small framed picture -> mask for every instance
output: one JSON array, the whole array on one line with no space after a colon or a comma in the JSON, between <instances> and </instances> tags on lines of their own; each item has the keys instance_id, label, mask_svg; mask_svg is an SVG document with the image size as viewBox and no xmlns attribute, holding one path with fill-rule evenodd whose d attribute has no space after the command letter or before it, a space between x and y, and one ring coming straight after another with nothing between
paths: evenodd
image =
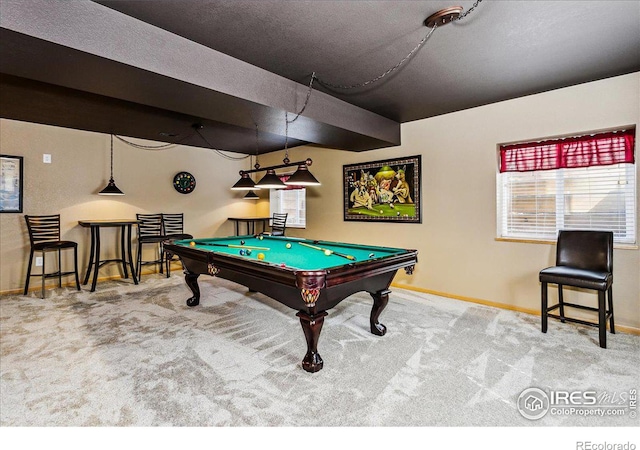
<instances>
[{"instance_id":1,"label":"small framed picture","mask_svg":"<svg viewBox=\"0 0 640 450\"><path fill-rule=\"evenodd\" d=\"M0 213L22 213L23 209L23 157L19 156L0 155Z\"/></svg>"}]
</instances>

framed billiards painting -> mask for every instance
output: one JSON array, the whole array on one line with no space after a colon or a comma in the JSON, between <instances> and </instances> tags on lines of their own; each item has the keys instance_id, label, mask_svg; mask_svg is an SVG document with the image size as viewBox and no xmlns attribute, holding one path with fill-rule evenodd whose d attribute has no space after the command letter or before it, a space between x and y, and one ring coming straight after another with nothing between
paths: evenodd
<instances>
[{"instance_id":1,"label":"framed billiards painting","mask_svg":"<svg viewBox=\"0 0 640 450\"><path fill-rule=\"evenodd\" d=\"M365 163L347 165L343 165L344 185L344 221L415 223L421 223L422 218L421 209L420 183L421 177L421 157L417 155L398 159L374 161Z\"/></svg>"},{"instance_id":2,"label":"framed billiards painting","mask_svg":"<svg viewBox=\"0 0 640 450\"><path fill-rule=\"evenodd\" d=\"M23 209L23 157L19 156L0 155L0 213L22 213Z\"/></svg>"}]
</instances>

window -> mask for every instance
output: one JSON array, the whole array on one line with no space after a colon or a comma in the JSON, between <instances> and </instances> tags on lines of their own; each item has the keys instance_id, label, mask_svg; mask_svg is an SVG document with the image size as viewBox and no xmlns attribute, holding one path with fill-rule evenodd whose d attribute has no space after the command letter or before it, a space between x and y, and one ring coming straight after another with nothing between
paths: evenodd
<instances>
[{"instance_id":1,"label":"window","mask_svg":"<svg viewBox=\"0 0 640 450\"><path fill-rule=\"evenodd\" d=\"M507 238L555 240L560 229L610 230L614 232L614 242L624 244L636 244L636 171L634 154L635 129L570 138L500 146L500 172L497 178L498 210L498 236Z\"/></svg>"},{"instance_id":2,"label":"window","mask_svg":"<svg viewBox=\"0 0 640 450\"><path fill-rule=\"evenodd\" d=\"M270 216L274 213L287 213L287 227L300 228L305 228L306 224L306 192L305 188L298 186L289 186L284 189L270 189ZM281 178L283 182L289 178L285 176Z\"/></svg>"}]
</instances>

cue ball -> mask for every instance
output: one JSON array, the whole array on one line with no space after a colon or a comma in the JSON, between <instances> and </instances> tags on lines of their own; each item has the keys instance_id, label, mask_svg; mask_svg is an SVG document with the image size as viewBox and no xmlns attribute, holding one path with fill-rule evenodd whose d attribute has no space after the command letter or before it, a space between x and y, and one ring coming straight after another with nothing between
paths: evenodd
<instances>
[{"instance_id":1,"label":"cue ball","mask_svg":"<svg viewBox=\"0 0 640 450\"><path fill-rule=\"evenodd\" d=\"M332 252L329 250L325 250L324 253L326 256L330 256Z\"/></svg>"},{"instance_id":2,"label":"cue ball","mask_svg":"<svg viewBox=\"0 0 640 450\"><path fill-rule=\"evenodd\" d=\"M290 249L292 247L290 243L287 243L286 246L287 249Z\"/></svg>"},{"instance_id":3,"label":"cue ball","mask_svg":"<svg viewBox=\"0 0 640 450\"><path fill-rule=\"evenodd\" d=\"M383 214L383 210L378 211L381 213L379 214Z\"/></svg>"},{"instance_id":4,"label":"cue ball","mask_svg":"<svg viewBox=\"0 0 640 450\"><path fill-rule=\"evenodd\" d=\"M265 256L263 253L258 253L257 258L260 260L264 260Z\"/></svg>"},{"instance_id":5,"label":"cue ball","mask_svg":"<svg viewBox=\"0 0 640 450\"><path fill-rule=\"evenodd\" d=\"M374 253L370 253L369 256L369 258L374 258L375 256L375 254Z\"/></svg>"},{"instance_id":6,"label":"cue ball","mask_svg":"<svg viewBox=\"0 0 640 450\"><path fill-rule=\"evenodd\" d=\"M194 241L191 241L190 244L190 246L195 246L196 245Z\"/></svg>"}]
</instances>

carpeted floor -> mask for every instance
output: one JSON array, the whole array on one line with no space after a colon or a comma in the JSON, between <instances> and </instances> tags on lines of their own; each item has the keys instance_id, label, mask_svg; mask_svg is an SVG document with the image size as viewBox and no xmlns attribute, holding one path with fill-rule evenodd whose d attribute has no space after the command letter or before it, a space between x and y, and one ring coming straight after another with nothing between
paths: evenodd
<instances>
[{"instance_id":1,"label":"carpeted floor","mask_svg":"<svg viewBox=\"0 0 640 450\"><path fill-rule=\"evenodd\" d=\"M317 347L324 360L324 370L314 374L304 372L299 364L307 348L296 312L265 296L225 280L201 277L202 305L191 309L184 304L190 293L181 276L175 274L169 279L149 274L138 287L123 279L102 283L94 293L64 289L48 291L45 301L33 295L0 298L0 426L541 426L638 426L640 422L628 404L621 416L584 416L577 413L549 414L538 420L525 419L517 409L518 396L527 388L536 387L546 391L592 391L619 400L640 387L640 337L621 333L609 336L609 349L598 348L596 329L550 321L548 334L539 332L539 317L396 289L380 319L389 328L386 337L376 337L367 330L372 300L366 292L353 295L328 313Z\"/></svg>"}]
</instances>

